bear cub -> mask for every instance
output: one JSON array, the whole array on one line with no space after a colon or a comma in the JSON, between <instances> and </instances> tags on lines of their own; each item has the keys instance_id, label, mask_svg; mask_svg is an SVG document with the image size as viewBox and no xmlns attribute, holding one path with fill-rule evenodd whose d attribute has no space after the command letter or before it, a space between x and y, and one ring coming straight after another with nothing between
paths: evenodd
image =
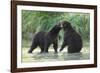
<instances>
[{"instance_id":1,"label":"bear cub","mask_svg":"<svg viewBox=\"0 0 100 73\"><path fill-rule=\"evenodd\" d=\"M77 53L81 51L82 47L82 39L80 35L73 29L70 22L66 21L63 21L59 23L61 24L64 31L64 38L60 51L62 51L67 45L68 47L68 53Z\"/></svg>"},{"instance_id":2,"label":"bear cub","mask_svg":"<svg viewBox=\"0 0 100 73\"><path fill-rule=\"evenodd\" d=\"M53 47L55 51L55 53L57 53L58 43L58 39L57 41L58 36L57 38L59 32L61 28L61 26L62 25L58 24L56 25L48 32L41 31L39 32L34 36L32 44L30 49L29 49L28 53L32 53L33 50L39 46L41 50L40 54L41 53L48 53L49 46L52 44L53 44Z\"/></svg>"}]
</instances>

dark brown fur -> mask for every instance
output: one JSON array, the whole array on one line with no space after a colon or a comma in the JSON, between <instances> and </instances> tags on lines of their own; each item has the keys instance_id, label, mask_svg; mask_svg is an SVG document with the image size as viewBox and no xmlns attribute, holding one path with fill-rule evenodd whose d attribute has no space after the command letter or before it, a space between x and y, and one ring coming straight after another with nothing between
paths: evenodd
<instances>
[{"instance_id":1,"label":"dark brown fur","mask_svg":"<svg viewBox=\"0 0 100 73\"><path fill-rule=\"evenodd\" d=\"M68 46L68 53L77 53L81 51L82 47L82 40L80 35L72 28L71 23L70 23L67 21L63 21L60 23L63 27L64 33L64 38L63 43L60 50L61 51L66 47L64 46Z\"/></svg>"}]
</instances>

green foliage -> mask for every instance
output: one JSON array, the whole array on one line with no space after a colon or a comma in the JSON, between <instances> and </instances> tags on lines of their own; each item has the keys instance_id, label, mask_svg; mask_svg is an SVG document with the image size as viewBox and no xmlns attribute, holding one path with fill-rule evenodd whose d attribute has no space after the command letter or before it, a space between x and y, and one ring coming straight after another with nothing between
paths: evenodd
<instances>
[{"instance_id":1,"label":"green foliage","mask_svg":"<svg viewBox=\"0 0 100 73\"><path fill-rule=\"evenodd\" d=\"M77 13L73 12L75 13L67 12L56 12L40 11L36 11L26 10L22 10L22 36L24 40L29 40L30 36L29 34L31 33L33 34L40 31L48 31L56 24L60 21L62 20L66 20L70 22L71 22L72 25L75 30L81 35L83 39L88 40L89 40L90 29L89 25L90 27L90 15L86 13ZM62 30L60 34L61 35L63 36Z\"/></svg>"}]
</instances>

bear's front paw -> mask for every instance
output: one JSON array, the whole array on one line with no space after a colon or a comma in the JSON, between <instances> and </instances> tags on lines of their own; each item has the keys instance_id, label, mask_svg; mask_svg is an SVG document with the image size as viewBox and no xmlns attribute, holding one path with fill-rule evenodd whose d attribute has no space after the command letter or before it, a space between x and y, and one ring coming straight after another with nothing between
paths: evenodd
<instances>
[{"instance_id":1,"label":"bear's front paw","mask_svg":"<svg viewBox=\"0 0 100 73\"><path fill-rule=\"evenodd\" d=\"M54 54L58 54L57 50Z\"/></svg>"},{"instance_id":2,"label":"bear's front paw","mask_svg":"<svg viewBox=\"0 0 100 73\"><path fill-rule=\"evenodd\" d=\"M61 49L58 51L61 52L63 50Z\"/></svg>"},{"instance_id":3,"label":"bear's front paw","mask_svg":"<svg viewBox=\"0 0 100 73\"><path fill-rule=\"evenodd\" d=\"M31 53L33 52L29 50L28 53L32 54Z\"/></svg>"}]
</instances>

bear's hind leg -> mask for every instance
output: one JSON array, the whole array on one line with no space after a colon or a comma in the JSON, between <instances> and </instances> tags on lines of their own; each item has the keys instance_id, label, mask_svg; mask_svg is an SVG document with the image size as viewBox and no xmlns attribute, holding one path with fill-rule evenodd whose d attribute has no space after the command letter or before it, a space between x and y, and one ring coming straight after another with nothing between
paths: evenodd
<instances>
[{"instance_id":1,"label":"bear's hind leg","mask_svg":"<svg viewBox=\"0 0 100 73\"><path fill-rule=\"evenodd\" d=\"M33 42L30 49L29 49L28 53L32 53L32 52L36 47L37 49L37 43Z\"/></svg>"},{"instance_id":2,"label":"bear's hind leg","mask_svg":"<svg viewBox=\"0 0 100 73\"><path fill-rule=\"evenodd\" d=\"M40 47L41 49L40 53L43 53L44 51L44 47Z\"/></svg>"},{"instance_id":3,"label":"bear's hind leg","mask_svg":"<svg viewBox=\"0 0 100 73\"><path fill-rule=\"evenodd\" d=\"M78 51L76 47L69 46L68 49L68 53L79 53L80 51L79 49Z\"/></svg>"}]
</instances>

